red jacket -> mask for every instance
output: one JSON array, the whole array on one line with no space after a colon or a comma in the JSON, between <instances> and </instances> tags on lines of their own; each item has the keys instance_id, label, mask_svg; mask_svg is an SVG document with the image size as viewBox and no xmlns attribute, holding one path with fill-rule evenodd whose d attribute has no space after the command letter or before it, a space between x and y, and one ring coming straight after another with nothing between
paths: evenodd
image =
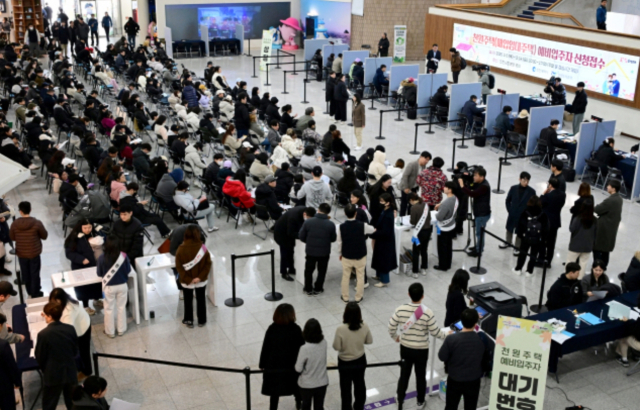
<instances>
[{"instance_id":1,"label":"red jacket","mask_svg":"<svg viewBox=\"0 0 640 410\"><path fill-rule=\"evenodd\" d=\"M250 192L247 191L244 184L240 181L233 180L230 175L223 186L223 193L233 198L239 198L239 203L234 201L234 205L238 206L241 202L243 206L247 208L252 208L255 204L254 200L251 196Z\"/></svg>"},{"instance_id":2,"label":"red jacket","mask_svg":"<svg viewBox=\"0 0 640 410\"><path fill-rule=\"evenodd\" d=\"M442 194L447 178L441 170L432 166L422 171L418 176L416 181L421 190L422 197L426 204L430 205L432 207L438 204L442 201Z\"/></svg>"}]
</instances>

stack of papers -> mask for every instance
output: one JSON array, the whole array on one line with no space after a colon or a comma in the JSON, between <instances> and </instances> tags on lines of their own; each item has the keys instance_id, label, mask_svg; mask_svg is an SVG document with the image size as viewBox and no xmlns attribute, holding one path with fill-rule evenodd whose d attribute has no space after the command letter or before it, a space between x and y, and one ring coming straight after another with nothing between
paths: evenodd
<instances>
[{"instance_id":1,"label":"stack of papers","mask_svg":"<svg viewBox=\"0 0 640 410\"><path fill-rule=\"evenodd\" d=\"M608 315L610 319L615 319L630 318L631 312L631 308L616 301L611 301L606 304L609 306L609 310Z\"/></svg>"},{"instance_id":2,"label":"stack of papers","mask_svg":"<svg viewBox=\"0 0 640 410\"><path fill-rule=\"evenodd\" d=\"M552 340L556 341L557 343L562 344L567 340L575 336L575 335L565 330L561 332L553 332L552 336Z\"/></svg>"},{"instance_id":3,"label":"stack of papers","mask_svg":"<svg viewBox=\"0 0 640 410\"><path fill-rule=\"evenodd\" d=\"M606 291L592 291L592 296L589 297L587 301L588 302L605 298L608 292Z\"/></svg>"}]
</instances>

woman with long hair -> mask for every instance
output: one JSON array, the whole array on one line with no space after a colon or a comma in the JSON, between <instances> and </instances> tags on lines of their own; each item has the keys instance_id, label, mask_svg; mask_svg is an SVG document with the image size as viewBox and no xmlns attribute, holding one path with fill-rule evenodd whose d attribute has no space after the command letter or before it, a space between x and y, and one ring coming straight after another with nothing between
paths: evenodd
<instances>
[{"instance_id":1,"label":"woman with long hair","mask_svg":"<svg viewBox=\"0 0 640 410\"><path fill-rule=\"evenodd\" d=\"M392 196L392 201L395 205L395 197L394 192L392 186L392 180L391 175L385 174L374 184L369 188L368 192L370 203L370 211L372 218L372 223L377 223L379 217L383 210L383 208L380 203L379 199L382 194L387 193Z\"/></svg>"},{"instance_id":2,"label":"woman with long hair","mask_svg":"<svg viewBox=\"0 0 640 410\"><path fill-rule=\"evenodd\" d=\"M444 326L447 327L460 321L462 313L468 307L465 298L468 292L468 283L470 279L469 273L463 269L458 269L454 274L449 285L446 303L446 313L444 322Z\"/></svg>"},{"instance_id":3,"label":"woman with long hair","mask_svg":"<svg viewBox=\"0 0 640 410\"><path fill-rule=\"evenodd\" d=\"M119 336L123 335L127 329L127 323L126 310L128 286L127 283L129 273L132 269L127 255L119 250L118 239L115 235L110 235L105 243L104 252L99 258L97 262L97 275L103 279L103 291L105 296L104 307L104 332L107 337L112 338L116 338L116 329Z\"/></svg>"},{"instance_id":4,"label":"woman with long hair","mask_svg":"<svg viewBox=\"0 0 640 410\"><path fill-rule=\"evenodd\" d=\"M345 168L344 171L343 176L338 182L336 187L337 191L343 193L348 194L356 190L360 190L361 188L360 184L359 184L354 171L353 168ZM340 201L343 206L348 202L348 198L342 198L341 196Z\"/></svg>"},{"instance_id":5,"label":"woman with long hair","mask_svg":"<svg viewBox=\"0 0 640 410\"><path fill-rule=\"evenodd\" d=\"M357 189L352 191L350 197L350 201L356 208L356 220L369 224L370 224L372 219L371 215L368 210L368 205L366 197L361 189Z\"/></svg>"},{"instance_id":6,"label":"woman with long hair","mask_svg":"<svg viewBox=\"0 0 640 410\"><path fill-rule=\"evenodd\" d=\"M352 96L353 98L352 119L354 127L354 132L356 137L356 141L357 145L355 149L357 151L361 150L363 146L362 137L363 130L366 124L366 111L364 105L361 101L361 96L357 93Z\"/></svg>"},{"instance_id":7,"label":"woman with long hair","mask_svg":"<svg viewBox=\"0 0 640 410\"><path fill-rule=\"evenodd\" d=\"M269 107L270 101L270 94L269 92L265 92L261 98L259 107L260 113L259 117L261 120L265 120L265 115L268 105Z\"/></svg>"},{"instance_id":8,"label":"woman with long hair","mask_svg":"<svg viewBox=\"0 0 640 410\"><path fill-rule=\"evenodd\" d=\"M381 211L377 219L373 219L376 230L370 237L372 240L373 250L373 254L371 266L376 272L374 279L380 281L373 286L381 288L389 285L389 273L398 267L395 246L394 222L397 211L395 199L392 194L385 192L378 196L377 198ZM370 196L372 203L374 198ZM388 181L391 181L390 176Z\"/></svg>"},{"instance_id":9,"label":"woman with long hair","mask_svg":"<svg viewBox=\"0 0 640 410\"><path fill-rule=\"evenodd\" d=\"M340 386L342 409L363 410L366 400L365 372L367 364L364 344L373 344L373 337L367 324L363 322L361 310L358 303L354 301L347 303L343 315L343 323L336 330L333 347L338 353L338 367L340 379ZM352 384L353 386L353 401L352 403Z\"/></svg>"},{"instance_id":10,"label":"woman with long hair","mask_svg":"<svg viewBox=\"0 0 640 410\"><path fill-rule=\"evenodd\" d=\"M276 309L273 315L273 322L266 331L262 347L259 363L259 367L263 372L262 394L270 397L269 410L277 410L280 397L294 395L297 410L301 407L301 400L299 388L297 384L299 374L294 370L300 348L305 342L301 329L296 322L296 314L293 306L283 302Z\"/></svg>"},{"instance_id":11,"label":"woman with long hair","mask_svg":"<svg viewBox=\"0 0 640 410\"><path fill-rule=\"evenodd\" d=\"M238 138L234 135L235 131L235 127L233 124L229 124L226 129L221 141L224 146L225 150L229 156L234 156L237 154L237 150L241 147L243 142L248 136L245 135L240 138Z\"/></svg>"},{"instance_id":12,"label":"woman with long hair","mask_svg":"<svg viewBox=\"0 0 640 410\"><path fill-rule=\"evenodd\" d=\"M93 225L88 219L82 218L72 230L66 239L64 245L66 258L70 260L72 270L84 269L97 266L97 258L102 253L103 237L94 230ZM102 288L100 284L92 284L82 286L74 287L76 297L82 302L85 309L89 315L94 315L96 311L89 306L89 300L94 299L94 306L98 305L103 306L100 300L102 297Z\"/></svg>"},{"instance_id":13,"label":"woman with long hair","mask_svg":"<svg viewBox=\"0 0 640 410\"><path fill-rule=\"evenodd\" d=\"M579 187L578 192L578 199L574 203L574 204L570 209L571 214L573 218L580 215L581 211L582 205L587 199L591 199L591 201L595 201L591 191L591 185L586 182L582 182Z\"/></svg>"},{"instance_id":14,"label":"woman with long hair","mask_svg":"<svg viewBox=\"0 0 640 410\"><path fill-rule=\"evenodd\" d=\"M78 339L78 347L82 364L77 378L82 379L92 374L91 337L91 323L89 315L79 304L78 301L70 297L63 288L54 288L51 292L49 298L49 302L56 302L60 304L63 311L60 322L73 326L76 332Z\"/></svg>"},{"instance_id":15,"label":"woman with long hair","mask_svg":"<svg viewBox=\"0 0 640 410\"><path fill-rule=\"evenodd\" d=\"M355 167L356 158L350 155L350 149L343 139L340 130L336 130L331 133L332 135L332 151L334 154L341 153L350 167Z\"/></svg>"},{"instance_id":16,"label":"woman with long hair","mask_svg":"<svg viewBox=\"0 0 640 410\"><path fill-rule=\"evenodd\" d=\"M594 212L594 200L586 196L580 207L580 212L572 220L569 228L571 235L569 245L569 249L567 257L567 262L577 262L581 267L579 279L583 278L586 266L593 251L597 233L597 227L596 218Z\"/></svg>"},{"instance_id":17,"label":"woman with long hair","mask_svg":"<svg viewBox=\"0 0 640 410\"><path fill-rule=\"evenodd\" d=\"M428 266L428 246L432 234L431 215L431 211L428 206L423 200L421 196L414 192L411 192L408 197L409 203L411 204L410 213L410 224L414 226L412 242L414 237L418 240L413 242L413 263L412 270L414 279L418 279L418 272L426 277Z\"/></svg>"},{"instance_id":18,"label":"woman with long hair","mask_svg":"<svg viewBox=\"0 0 640 410\"><path fill-rule=\"evenodd\" d=\"M521 275L523 266L530 252L531 256L527 265L527 276L533 276L533 268L539 252L544 243L544 239L549 229L549 225L547 216L542 210L542 206L540 198L535 195L528 200L526 209L522 214L516 228L516 234L521 240L520 252L517 259L517 264L513 271L517 275Z\"/></svg>"},{"instance_id":19,"label":"woman with long hair","mask_svg":"<svg viewBox=\"0 0 640 410\"><path fill-rule=\"evenodd\" d=\"M293 115L291 115L292 111L292 107L289 103L281 108L282 114L281 118L281 122L285 124L287 129L295 128L297 121L295 118L297 117L297 114Z\"/></svg>"},{"instance_id":20,"label":"woman with long hair","mask_svg":"<svg viewBox=\"0 0 640 410\"><path fill-rule=\"evenodd\" d=\"M304 327L303 336L306 343L301 347L295 365L295 369L300 375L298 379L298 384L302 400L302 410L311 410L313 404L313 410L323 410L326 392L329 381L326 368L327 366L327 343L318 320L312 318L307 321Z\"/></svg>"},{"instance_id":21,"label":"woman with long hair","mask_svg":"<svg viewBox=\"0 0 640 410\"><path fill-rule=\"evenodd\" d=\"M587 274L582 278L581 283L583 294L584 299L587 300L588 298L593 296L593 292L601 290L604 286L609 284L610 282L609 278L605 272L606 270L606 265L603 261L596 259L593 263L591 273Z\"/></svg>"},{"instance_id":22,"label":"woman with long hair","mask_svg":"<svg viewBox=\"0 0 640 410\"><path fill-rule=\"evenodd\" d=\"M203 242L199 228L194 225L189 225L185 231L183 241L176 251L176 267L179 276L179 280L184 292L184 314L182 323L189 328L193 328L193 305L194 291L197 305L197 310L198 326L201 327L205 325L207 320L206 313L206 297L205 290L212 265L210 254Z\"/></svg>"},{"instance_id":23,"label":"woman with long hair","mask_svg":"<svg viewBox=\"0 0 640 410\"><path fill-rule=\"evenodd\" d=\"M165 127L165 122L167 121L167 117L164 115L160 115L153 124L152 128L156 135L161 137L164 141L166 145L168 142L168 132L166 128Z\"/></svg>"},{"instance_id":24,"label":"woman with long hair","mask_svg":"<svg viewBox=\"0 0 640 410\"><path fill-rule=\"evenodd\" d=\"M126 190L126 184L127 182L125 174L123 172L119 172L111 182L110 187L110 199L114 202L119 203L120 197L120 193Z\"/></svg>"},{"instance_id":25,"label":"woman with long hair","mask_svg":"<svg viewBox=\"0 0 640 410\"><path fill-rule=\"evenodd\" d=\"M259 87L253 87L251 93L250 104L256 109L260 109L261 103L261 99L259 93Z\"/></svg>"}]
</instances>

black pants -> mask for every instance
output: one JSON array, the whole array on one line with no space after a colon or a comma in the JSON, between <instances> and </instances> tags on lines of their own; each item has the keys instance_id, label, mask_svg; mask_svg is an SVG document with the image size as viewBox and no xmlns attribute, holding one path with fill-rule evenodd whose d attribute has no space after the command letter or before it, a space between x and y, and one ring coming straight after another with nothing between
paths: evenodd
<instances>
[{"instance_id":1,"label":"black pants","mask_svg":"<svg viewBox=\"0 0 640 410\"><path fill-rule=\"evenodd\" d=\"M607 267L609 261L609 257L610 253L611 252L599 251L594 250L593 252L594 260L600 260L604 262L605 268Z\"/></svg>"},{"instance_id":2,"label":"black pants","mask_svg":"<svg viewBox=\"0 0 640 410\"><path fill-rule=\"evenodd\" d=\"M401 189L401 199L400 212L400 216L404 216L408 214L411 208L408 198L409 194L406 194L403 189L402 191ZM418 187L411 189L411 192L416 192L418 191Z\"/></svg>"},{"instance_id":3,"label":"black pants","mask_svg":"<svg viewBox=\"0 0 640 410\"><path fill-rule=\"evenodd\" d=\"M546 241L544 245L540 247L539 255L538 260L546 260L550 265L553 258L557 236L558 228L550 228L548 233L546 237Z\"/></svg>"},{"instance_id":4,"label":"black pants","mask_svg":"<svg viewBox=\"0 0 640 410\"><path fill-rule=\"evenodd\" d=\"M31 297L39 297L41 294L41 282L40 278L41 262L39 254L37 257L29 259L19 258L19 262L22 280L28 293Z\"/></svg>"},{"instance_id":5,"label":"black pants","mask_svg":"<svg viewBox=\"0 0 640 410\"><path fill-rule=\"evenodd\" d=\"M9 386L3 386L2 390L0 390L0 410L16 410L15 395L13 385Z\"/></svg>"},{"instance_id":6,"label":"black pants","mask_svg":"<svg viewBox=\"0 0 640 410\"><path fill-rule=\"evenodd\" d=\"M58 404L61 392L63 394L65 403L67 410L72 410L73 405L72 400L72 392L77 383L69 383L65 384L49 386L45 385L43 388L42 405L42 410L55 410Z\"/></svg>"},{"instance_id":7,"label":"black pants","mask_svg":"<svg viewBox=\"0 0 640 410\"><path fill-rule=\"evenodd\" d=\"M347 101L337 101L335 102L336 108L335 119L337 120L346 121L347 119Z\"/></svg>"},{"instance_id":8,"label":"black pants","mask_svg":"<svg viewBox=\"0 0 640 410\"><path fill-rule=\"evenodd\" d=\"M324 401L326 393L327 386L323 386L317 388L309 389L305 389L301 388L300 392L302 400L302 410L311 410L313 402L313 410L324 410Z\"/></svg>"},{"instance_id":9,"label":"black pants","mask_svg":"<svg viewBox=\"0 0 640 410\"><path fill-rule=\"evenodd\" d=\"M184 321L193 322L193 294L195 290L196 303L197 305L197 316L199 324L206 324L206 296L205 292L206 286L200 287L195 289L183 288L184 298Z\"/></svg>"},{"instance_id":10,"label":"black pants","mask_svg":"<svg viewBox=\"0 0 640 410\"><path fill-rule=\"evenodd\" d=\"M439 267L443 269L450 269L452 261L452 244L453 238L455 234L454 230L445 232L441 231L439 235L437 235L438 264Z\"/></svg>"},{"instance_id":11,"label":"black pants","mask_svg":"<svg viewBox=\"0 0 640 410\"><path fill-rule=\"evenodd\" d=\"M94 43L94 36L95 38L95 45L99 45L99 36L98 31L92 31L90 32L91 40L91 44L93 47Z\"/></svg>"},{"instance_id":12,"label":"black pants","mask_svg":"<svg viewBox=\"0 0 640 410\"><path fill-rule=\"evenodd\" d=\"M474 381L460 382L454 380L449 376L447 380L446 405L445 410L457 410L459 405L460 399L464 397L464 410L475 410L477 405L481 383L481 378Z\"/></svg>"},{"instance_id":13,"label":"black pants","mask_svg":"<svg viewBox=\"0 0 640 410\"><path fill-rule=\"evenodd\" d=\"M150 212L140 218L139 217L140 222L145 225L155 225L158 229L161 236L167 235L171 231L166 224L159 215Z\"/></svg>"},{"instance_id":14,"label":"black pants","mask_svg":"<svg viewBox=\"0 0 640 410\"><path fill-rule=\"evenodd\" d=\"M336 110L337 104L333 99L329 101L329 114L332 118L336 113Z\"/></svg>"},{"instance_id":15,"label":"black pants","mask_svg":"<svg viewBox=\"0 0 640 410\"><path fill-rule=\"evenodd\" d=\"M454 84L457 84L458 82L459 73L460 73L459 71L455 72L457 71L452 71L453 79Z\"/></svg>"},{"instance_id":16,"label":"black pants","mask_svg":"<svg viewBox=\"0 0 640 410\"><path fill-rule=\"evenodd\" d=\"M278 408L279 400L280 396L269 396L270 398L270 405L269 410L277 410ZM298 404L302 401L299 390L294 391L294 397L296 404L296 408L299 408Z\"/></svg>"},{"instance_id":17,"label":"black pants","mask_svg":"<svg viewBox=\"0 0 640 410\"><path fill-rule=\"evenodd\" d=\"M323 291L323 287L328 266L330 256L321 256L321 257L306 255L305 269L304 288L304 292L319 291ZM317 263L318 275L314 285L312 287L313 278L313 274Z\"/></svg>"},{"instance_id":18,"label":"black pants","mask_svg":"<svg viewBox=\"0 0 640 410\"><path fill-rule=\"evenodd\" d=\"M81 301L84 307L89 307L89 301L93 299L94 300L98 300L103 297L102 286L101 282L96 284L93 284L76 287L74 289L77 300Z\"/></svg>"},{"instance_id":19,"label":"black pants","mask_svg":"<svg viewBox=\"0 0 640 410\"><path fill-rule=\"evenodd\" d=\"M281 258L280 265L280 275L291 274L295 274L294 255L295 248L295 244L293 245L280 245L280 254Z\"/></svg>"},{"instance_id":20,"label":"black pants","mask_svg":"<svg viewBox=\"0 0 640 410\"><path fill-rule=\"evenodd\" d=\"M427 230L421 230L418 234L418 240L420 241L420 245L418 246L414 244L413 247L413 273L419 273L419 269L428 269L428 247L429 243L432 233L432 229ZM431 221L427 221L424 223L428 223Z\"/></svg>"},{"instance_id":21,"label":"black pants","mask_svg":"<svg viewBox=\"0 0 640 410\"><path fill-rule=\"evenodd\" d=\"M597 23L597 29L601 30L605 30L605 31L607 30L606 25L606 23Z\"/></svg>"},{"instance_id":22,"label":"black pants","mask_svg":"<svg viewBox=\"0 0 640 410\"><path fill-rule=\"evenodd\" d=\"M341 405L341 410L363 410L366 400L366 394L365 373L367 361L364 354L361 358L351 361L344 361L338 358L338 367L340 379ZM354 369L348 367L362 366L362 368ZM353 386L353 405L352 402L352 384Z\"/></svg>"},{"instance_id":23,"label":"black pants","mask_svg":"<svg viewBox=\"0 0 640 410\"><path fill-rule=\"evenodd\" d=\"M417 403L425 403L426 387L426 370L429 353L429 349L413 349L400 345L400 355L404 362L401 368L401 372L397 388L397 399L398 403L403 403L406 393L408 387L408 383L411 375L412 369L415 365L415 370L417 393Z\"/></svg>"},{"instance_id":24,"label":"black pants","mask_svg":"<svg viewBox=\"0 0 640 410\"><path fill-rule=\"evenodd\" d=\"M85 334L78 338L78 344L79 352L82 364L82 368L77 369L89 377L92 373L92 366L91 343L91 327L89 327Z\"/></svg>"},{"instance_id":25,"label":"black pants","mask_svg":"<svg viewBox=\"0 0 640 410\"><path fill-rule=\"evenodd\" d=\"M544 247L542 244L531 244L525 240L521 240L520 251L517 260L516 270L521 270L523 267L527 257L529 253L533 256L529 258L527 266L527 273L533 273L534 266L536 261L536 255L538 255Z\"/></svg>"},{"instance_id":26,"label":"black pants","mask_svg":"<svg viewBox=\"0 0 640 410\"><path fill-rule=\"evenodd\" d=\"M103 27L106 36L107 42L108 44L110 41L109 34L110 28L104 27Z\"/></svg>"}]
</instances>

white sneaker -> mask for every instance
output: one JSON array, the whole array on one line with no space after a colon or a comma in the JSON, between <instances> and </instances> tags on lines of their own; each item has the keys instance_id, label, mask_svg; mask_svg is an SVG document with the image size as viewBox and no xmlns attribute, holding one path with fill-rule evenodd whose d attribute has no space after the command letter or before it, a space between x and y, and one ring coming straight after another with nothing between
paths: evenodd
<instances>
[{"instance_id":1,"label":"white sneaker","mask_svg":"<svg viewBox=\"0 0 640 410\"><path fill-rule=\"evenodd\" d=\"M28 181L36 179L36 175L30 175L27 179Z\"/></svg>"},{"instance_id":2,"label":"white sneaker","mask_svg":"<svg viewBox=\"0 0 640 410\"><path fill-rule=\"evenodd\" d=\"M526 275L526 277L533 277L533 272L529 273L531 272L527 272Z\"/></svg>"},{"instance_id":3,"label":"white sneaker","mask_svg":"<svg viewBox=\"0 0 640 410\"><path fill-rule=\"evenodd\" d=\"M206 230L209 232L214 232L219 230L219 227L213 226L215 227L209 228Z\"/></svg>"},{"instance_id":4,"label":"white sneaker","mask_svg":"<svg viewBox=\"0 0 640 410\"><path fill-rule=\"evenodd\" d=\"M364 148L360 146L356 146L355 149L355 151L359 151L363 149Z\"/></svg>"},{"instance_id":5,"label":"white sneaker","mask_svg":"<svg viewBox=\"0 0 640 410\"><path fill-rule=\"evenodd\" d=\"M368 282L364 284L364 289L368 288L370 284Z\"/></svg>"},{"instance_id":6,"label":"white sneaker","mask_svg":"<svg viewBox=\"0 0 640 410\"><path fill-rule=\"evenodd\" d=\"M5 256L5 264L8 264L12 262L13 260L13 259L8 252Z\"/></svg>"},{"instance_id":7,"label":"white sneaker","mask_svg":"<svg viewBox=\"0 0 640 410\"><path fill-rule=\"evenodd\" d=\"M417 273L413 273L412 276L414 279L418 279L419 275Z\"/></svg>"},{"instance_id":8,"label":"white sneaker","mask_svg":"<svg viewBox=\"0 0 640 410\"><path fill-rule=\"evenodd\" d=\"M417 405L416 409L419 410L424 410L426 407L426 401L422 403L417 403Z\"/></svg>"},{"instance_id":9,"label":"white sneaker","mask_svg":"<svg viewBox=\"0 0 640 410\"><path fill-rule=\"evenodd\" d=\"M381 282L379 282L374 285L374 286L379 288L383 288L388 286L388 285Z\"/></svg>"},{"instance_id":10,"label":"white sneaker","mask_svg":"<svg viewBox=\"0 0 640 410\"><path fill-rule=\"evenodd\" d=\"M512 271L513 272L517 275L520 276L522 275L522 271L520 270L516 270L516 268L513 268Z\"/></svg>"},{"instance_id":11,"label":"white sneaker","mask_svg":"<svg viewBox=\"0 0 640 410\"><path fill-rule=\"evenodd\" d=\"M427 269L421 269L421 272L420 272L423 276L427 276Z\"/></svg>"},{"instance_id":12,"label":"white sneaker","mask_svg":"<svg viewBox=\"0 0 640 410\"><path fill-rule=\"evenodd\" d=\"M35 164L31 164L28 168L30 170L35 170L40 169L40 166L39 166Z\"/></svg>"}]
</instances>

